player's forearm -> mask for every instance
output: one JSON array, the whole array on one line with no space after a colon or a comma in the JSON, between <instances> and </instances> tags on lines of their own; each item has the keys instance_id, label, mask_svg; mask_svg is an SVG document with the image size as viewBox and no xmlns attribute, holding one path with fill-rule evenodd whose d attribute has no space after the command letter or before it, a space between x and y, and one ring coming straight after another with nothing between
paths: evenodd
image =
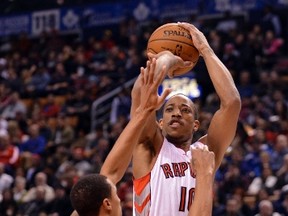
<instances>
[{"instance_id":1,"label":"player's forearm","mask_svg":"<svg viewBox=\"0 0 288 216\"><path fill-rule=\"evenodd\" d=\"M195 194L193 202L190 208L188 216L199 216L197 215L206 216L210 216L212 215L213 195L213 182L214 178L212 174L201 175L197 173L196 182Z\"/></svg>"},{"instance_id":2,"label":"player's forearm","mask_svg":"<svg viewBox=\"0 0 288 216\"><path fill-rule=\"evenodd\" d=\"M100 173L108 177L115 184L120 181L124 174L130 162L132 157L132 153L136 143L138 143L138 140L143 128L143 124L145 124L146 120L150 114L146 112L140 113L135 112L134 116L127 125L117 140L109 154L106 159L101 169Z\"/></svg>"},{"instance_id":3,"label":"player's forearm","mask_svg":"<svg viewBox=\"0 0 288 216\"><path fill-rule=\"evenodd\" d=\"M139 107L140 103L141 87L141 78L139 75L135 82L131 93L132 102L130 112L130 114L131 117L132 119L135 114L137 107Z\"/></svg>"},{"instance_id":4,"label":"player's forearm","mask_svg":"<svg viewBox=\"0 0 288 216\"><path fill-rule=\"evenodd\" d=\"M224 105L229 105L233 104L237 107L241 106L240 105L240 98L239 93L236 87L230 72L229 71L226 67L215 54L211 48L207 47L201 51L202 54L211 79L217 93L221 101L221 105L226 106Z\"/></svg>"},{"instance_id":5,"label":"player's forearm","mask_svg":"<svg viewBox=\"0 0 288 216\"><path fill-rule=\"evenodd\" d=\"M135 82L131 93L132 101L132 103L130 111L130 115L133 117L137 108L140 104L141 86L141 76L138 76L138 77ZM162 70L163 66L167 66L165 67L168 68L172 67L172 63L173 59L175 61L173 58L173 56L170 52L169 54L166 52L162 52L162 53L157 59L157 63L154 75L157 76L160 72ZM152 120L155 121L155 119ZM145 69L146 71L146 68Z\"/></svg>"},{"instance_id":6,"label":"player's forearm","mask_svg":"<svg viewBox=\"0 0 288 216\"><path fill-rule=\"evenodd\" d=\"M147 140L152 139L155 133L158 128L156 116L156 112L155 110L154 115L149 115L146 120L144 125L143 123L143 129L141 135L140 133L139 142L141 143L145 142ZM141 84L142 86L141 76L139 76L136 80L135 82L131 93L132 101L130 112L130 115L132 119L135 115L135 113L140 104L141 92ZM155 76L159 75L161 70L163 69L163 66L167 66L168 65L170 66L173 55L174 54L167 54L167 52L163 52L157 59L157 62L155 72Z\"/></svg>"}]
</instances>

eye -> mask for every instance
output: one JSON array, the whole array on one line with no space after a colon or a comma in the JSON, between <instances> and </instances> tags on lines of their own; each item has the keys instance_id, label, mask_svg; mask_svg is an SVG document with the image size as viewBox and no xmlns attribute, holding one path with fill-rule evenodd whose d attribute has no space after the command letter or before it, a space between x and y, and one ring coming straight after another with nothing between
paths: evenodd
<instances>
[{"instance_id":1,"label":"eye","mask_svg":"<svg viewBox=\"0 0 288 216\"><path fill-rule=\"evenodd\" d=\"M185 107L184 106L181 110L181 112L186 113L190 113L191 111L189 108Z\"/></svg>"},{"instance_id":2,"label":"eye","mask_svg":"<svg viewBox=\"0 0 288 216\"><path fill-rule=\"evenodd\" d=\"M173 108L171 107L167 107L165 111L168 112L172 112L173 110Z\"/></svg>"}]
</instances>

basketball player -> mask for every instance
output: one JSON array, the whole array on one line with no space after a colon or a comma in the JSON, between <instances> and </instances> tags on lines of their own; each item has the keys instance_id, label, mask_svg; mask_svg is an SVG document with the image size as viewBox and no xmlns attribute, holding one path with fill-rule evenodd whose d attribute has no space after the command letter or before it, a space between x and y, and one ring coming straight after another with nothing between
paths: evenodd
<instances>
[{"instance_id":1,"label":"basketball player","mask_svg":"<svg viewBox=\"0 0 288 216\"><path fill-rule=\"evenodd\" d=\"M75 210L71 216L78 216L77 212L82 216L114 215L121 216L121 208L120 201L116 191L116 185L123 176L131 160L132 153L142 131L143 126L150 115L154 115L155 111L160 108L171 89L167 89L163 92L162 96L158 96L157 91L158 87L166 74L165 67L160 71L160 75L154 79L154 73L157 61L153 59L151 64L148 60L147 69L141 68L141 73L140 77L142 85L141 92L146 94L141 94L139 105L130 121L122 132L105 161L101 169L100 174L94 174L88 175L82 178L76 183L72 189L70 196L72 204ZM212 207L212 198L206 194L212 194L212 188L214 168L214 153L208 150L208 147L203 145L197 147L192 150L193 158L191 165L193 171L197 173L197 182L198 186L195 195L195 205L190 209L190 214L207 216L211 215Z\"/></svg>"},{"instance_id":2,"label":"basketball player","mask_svg":"<svg viewBox=\"0 0 288 216\"><path fill-rule=\"evenodd\" d=\"M134 214L138 216L159 216L163 215L176 216L187 216L190 205L193 201L194 194L197 189L199 180L195 190L195 176L188 164L191 159L191 155L190 148L192 143L193 135L198 129L200 124L197 118L197 112L194 104L189 98L182 94L178 94L169 98L165 104L163 110L163 117L157 122L156 115L151 115L145 126L140 137L139 142L135 147L132 161L134 181ZM188 30L193 38L194 45L198 50L204 60L214 87L220 99L220 107L214 115L210 123L207 134L192 145L208 145L209 149L215 153L215 167L214 172L217 170L224 156L225 152L235 136L236 128L241 105L240 97L230 73L223 63L219 59L212 50L205 37L195 26L187 23L178 23L178 25ZM167 65L167 74L172 78L173 72L178 67L183 67L188 64L167 50L156 55L148 54L149 57L157 58L157 68L155 74L157 76L157 72L163 65ZM143 86L141 79L137 79L132 90L132 99L131 116L135 116L135 110L139 105L139 99L141 95Z\"/></svg>"}]
</instances>

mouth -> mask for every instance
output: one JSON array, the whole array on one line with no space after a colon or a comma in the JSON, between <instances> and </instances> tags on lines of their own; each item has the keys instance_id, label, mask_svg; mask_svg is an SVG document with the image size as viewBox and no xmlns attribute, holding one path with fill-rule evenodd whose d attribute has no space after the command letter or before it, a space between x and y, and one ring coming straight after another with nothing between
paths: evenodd
<instances>
[{"instance_id":1,"label":"mouth","mask_svg":"<svg viewBox=\"0 0 288 216\"><path fill-rule=\"evenodd\" d=\"M180 121L178 120L173 119L175 120L171 120L169 123L169 126L174 127L178 127L184 124Z\"/></svg>"}]
</instances>

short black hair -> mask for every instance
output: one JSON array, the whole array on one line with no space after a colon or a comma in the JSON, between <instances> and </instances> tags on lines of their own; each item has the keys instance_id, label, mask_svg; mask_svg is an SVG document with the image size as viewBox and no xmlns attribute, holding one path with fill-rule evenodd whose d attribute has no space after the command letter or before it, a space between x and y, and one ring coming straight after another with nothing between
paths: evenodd
<instances>
[{"instance_id":1,"label":"short black hair","mask_svg":"<svg viewBox=\"0 0 288 216\"><path fill-rule=\"evenodd\" d=\"M100 208L105 198L111 198L111 185L107 181L107 177L99 174L90 174L81 178L73 187L70 193L70 197L71 203L73 207L77 212L81 216L95 216L99 215Z\"/></svg>"},{"instance_id":2,"label":"short black hair","mask_svg":"<svg viewBox=\"0 0 288 216\"><path fill-rule=\"evenodd\" d=\"M186 95L182 93L177 93L173 95L167 100L166 101L163 105L162 108L163 109L168 101L172 98L176 96L183 96L189 99L192 103L192 108L194 112L194 116L195 120L198 120L199 116L198 110L196 106L195 105L195 104L191 98Z\"/></svg>"}]
</instances>

